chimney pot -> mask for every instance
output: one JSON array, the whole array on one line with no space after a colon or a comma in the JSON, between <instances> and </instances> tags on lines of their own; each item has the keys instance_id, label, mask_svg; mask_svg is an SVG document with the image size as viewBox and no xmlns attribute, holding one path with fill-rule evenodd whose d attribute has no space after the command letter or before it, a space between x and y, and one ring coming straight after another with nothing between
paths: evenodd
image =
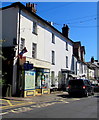
<instances>
[{"instance_id":1,"label":"chimney pot","mask_svg":"<svg viewBox=\"0 0 99 120\"><path fill-rule=\"evenodd\" d=\"M69 29L68 25L64 24L62 28L62 33L64 36L68 38L68 35Z\"/></svg>"},{"instance_id":2,"label":"chimney pot","mask_svg":"<svg viewBox=\"0 0 99 120\"><path fill-rule=\"evenodd\" d=\"M26 8L27 8L33 12L34 13L36 13L36 10L34 2L32 5L29 1L29 3L26 3Z\"/></svg>"}]
</instances>

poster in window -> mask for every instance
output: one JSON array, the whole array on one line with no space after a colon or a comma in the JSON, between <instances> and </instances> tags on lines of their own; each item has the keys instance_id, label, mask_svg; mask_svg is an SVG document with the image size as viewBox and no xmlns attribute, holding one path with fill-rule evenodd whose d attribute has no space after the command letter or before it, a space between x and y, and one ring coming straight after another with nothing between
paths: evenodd
<instances>
[{"instance_id":1,"label":"poster in window","mask_svg":"<svg viewBox=\"0 0 99 120\"><path fill-rule=\"evenodd\" d=\"M35 72L33 71L25 71L25 89L35 89Z\"/></svg>"}]
</instances>

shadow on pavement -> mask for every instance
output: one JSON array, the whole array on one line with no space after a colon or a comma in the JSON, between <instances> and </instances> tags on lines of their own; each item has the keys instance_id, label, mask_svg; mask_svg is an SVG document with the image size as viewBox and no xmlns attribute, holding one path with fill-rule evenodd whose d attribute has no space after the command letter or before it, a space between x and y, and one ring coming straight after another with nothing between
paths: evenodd
<instances>
[{"instance_id":1,"label":"shadow on pavement","mask_svg":"<svg viewBox=\"0 0 99 120\"><path fill-rule=\"evenodd\" d=\"M62 95L57 95L58 97L67 98L82 98L84 96L78 95L72 95L72 96L65 94L67 95L64 94L60 94Z\"/></svg>"}]
</instances>

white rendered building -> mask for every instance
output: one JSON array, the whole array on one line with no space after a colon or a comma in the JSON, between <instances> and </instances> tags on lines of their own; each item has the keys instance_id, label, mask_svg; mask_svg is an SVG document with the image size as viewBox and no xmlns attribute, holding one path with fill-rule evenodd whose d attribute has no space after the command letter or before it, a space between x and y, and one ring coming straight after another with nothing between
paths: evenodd
<instances>
[{"instance_id":1,"label":"white rendered building","mask_svg":"<svg viewBox=\"0 0 99 120\"><path fill-rule=\"evenodd\" d=\"M2 17L3 21L2 30L2 37L5 41L2 46L8 48L13 47L14 53L12 76L12 83L10 83L12 86L12 94L15 95L18 89L20 93L22 89L24 92L24 96L32 96L38 93L42 93L42 89L46 88L50 88L52 84L52 86L61 87L66 84L66 80L68 79L68 74L72 72L72 66L73 46L73 41L68 38L68 31L69 29L67 25L64 25L62 29L62 33L60 32L55 28L48 22L44 20L36 14L35 8L34 4L27 3L26 7L22 4L18 2L17 3L13 3L12 5L5 7L2 10ZM29 69L27 71L24 67L24 63L33 64L33 69ZM24 49L25 46L28 52L24 53L22 58L21 60L18 56L20 52ZM18 70L20 65L21 69L22 70ZM18 57L19 59L19 63L18 61Z\"/></svg>"}]
</instances>

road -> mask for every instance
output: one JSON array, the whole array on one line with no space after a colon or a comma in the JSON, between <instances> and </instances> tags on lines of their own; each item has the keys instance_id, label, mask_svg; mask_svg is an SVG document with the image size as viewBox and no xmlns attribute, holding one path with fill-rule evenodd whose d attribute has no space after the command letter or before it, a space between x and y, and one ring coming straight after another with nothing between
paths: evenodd
<instances>
[{"instance_id":1,"label":"road","mask_svg":"<svg viewBox=\"0 0 99 120\"><path fill-rule=\"evenodd\" d=\"M99 96L97 95L93 96L92 96L81 98L76 97L74 98L70 98L68 97L66 98L62 96L63 97L59 100L47 102L42 103L38 104L32 103L27 105L14 107L15 108L10 108L6 110L7 109L3 110L3 112L2 117L5 118L97 118L98 112L98 107L97 103L99 103L98 98Z\"/></svg>"}]
</instances>

